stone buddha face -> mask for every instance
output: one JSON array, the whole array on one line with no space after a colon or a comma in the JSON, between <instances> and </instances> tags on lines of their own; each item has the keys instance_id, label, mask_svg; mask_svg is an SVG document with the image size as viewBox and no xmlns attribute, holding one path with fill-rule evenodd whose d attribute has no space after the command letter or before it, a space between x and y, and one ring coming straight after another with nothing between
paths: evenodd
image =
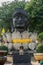
<instances>
[{"instance_id":1,"label":"stone buddha face","mask_svg":"<svg viewBox=\"0 0 43 65\"><path fill-rule=\"evenodd\" d=\"M17 13L13 15L13 25L17 30L21 32L25 30L26 30L27 26L27 24L28 20L26 15L25 14L25 10L23 14L21 10L20 10L16 12Z\"/></svg>"}]
</instances>

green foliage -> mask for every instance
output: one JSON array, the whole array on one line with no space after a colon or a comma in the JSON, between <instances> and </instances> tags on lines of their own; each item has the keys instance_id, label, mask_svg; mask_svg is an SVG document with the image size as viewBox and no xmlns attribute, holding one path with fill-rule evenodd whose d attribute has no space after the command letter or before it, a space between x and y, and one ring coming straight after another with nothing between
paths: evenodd
<instances>
[{"instance_id":1,"label":"green foliage","mask_svg":"<svg viewBox=\"0 0 43 65\"><path fill-rule=\"evenodd\" d=\"M26 7L25 8L28 13L30 22L29 23L29 27L30 31L34 31L38 32L38 33L43 31L42 27L43 29L43 0L31 0L30 3L26 4Z\"/></svg>"},{"instance_id":2,"label":"green foliage","mask_svg":"<svg viewBox=\"0 0 43 65\"><path fill-rule=\"evenodd\" d=\"M0 46L0 50L2 51L6 51L6 53L4 55L6 56L8 53L8 47L4 46Z\"/></svg>"},{"instance_id":3,"label":"green foliage","mask_svg":"<svg viewBox=\"0 0 43 65\"><path fill-rule=\"evenodd\" d=\"M38 34L38 39L39 41L43 41L43 32L42 32Z\"/></svg>"},{"instance_id":4,"label":"green foliage","mask_svg":"<svg viewBox=\"0 0 43 65\"><path fill-rule=\"evenodd\" d=\"M39 53L43 53L43 44L38 44L37 48L36 49L37 52Z\"/></svg>"},{"instance_id":5,"label":"green foliage","mask_svg":"<svg viewBox=\"0 0 43 65\"><path fill-rule=\"evenodd\" d=\"M2 29L2 26L4 27L6 31L9 29L11 30L12 24L12 15L14 12L16 7L17 8L24 8L26 3L25 4L25 0L22 1L16 0L14 1L9 4L9 2L6 3L6 2L2 4L2 7L0 7L0 18L4 21L4 25L2 21L1 22L0 26ZM1 24L2 24L3 25L1 25Z\"/></svg>"}]
</instances>

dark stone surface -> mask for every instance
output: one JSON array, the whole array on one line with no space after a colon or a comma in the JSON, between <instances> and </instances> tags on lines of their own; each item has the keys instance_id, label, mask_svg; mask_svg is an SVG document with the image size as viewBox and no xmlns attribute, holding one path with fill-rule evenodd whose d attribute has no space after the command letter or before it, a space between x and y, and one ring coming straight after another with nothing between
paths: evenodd
<instances>
[{"instance_id":1,"label":"dark stone surface","mask_svg":"<svg viewBox=\"0 0 43 65\"><path fill-rule=\"evenodd\" d=\"M19 53L14 53L13 58L13 64L20 63L31 63L31 58L30 54L26 53L23 55L19 55Z\"/></svg>"},{"instance_id":2,"label":"dark stone surface","mask_svg":"<svg viewBox=\"0 0 43 65\"><path fill-rule=\"evenodd\" d=\"M27 30L28 22L28 18L27 14L25 10L21 8L19 8L15 9L15 10L12 17L13 19L13 23L14 29L15 27L18 31L23 32L25 30Z\"/></svg>"},{"instance_id":3,"label":"dark stone surface","mask_svg":"<svg viewBox=\"0 0 43 65\"><path fill-rule=\"evenodd\" d=\"M21 64L17 63L19 64L12 64L15 65L33 65L30 63L19 63Z\"/></svg>"}]
</instances>

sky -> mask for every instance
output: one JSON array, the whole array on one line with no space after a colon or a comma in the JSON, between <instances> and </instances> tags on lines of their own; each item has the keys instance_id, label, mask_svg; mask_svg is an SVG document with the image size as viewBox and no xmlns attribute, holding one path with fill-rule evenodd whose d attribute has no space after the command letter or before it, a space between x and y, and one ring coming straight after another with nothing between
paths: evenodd
<instances>
[{"instance_id":1,"label":"sky","mask_svg":"<svg viewBox=\"0 0 43 65\"><path fill-rule=\"evenodd\" d=\"M5 2L10 1L11 2L15 0L0 0L0 7L4 1Z\"/></svg>"},{"instance_id":2,"label":"sky","mask_svg":"<svg viewBox=\"0 0 43 65\"><path fill-rule=\"evenodd\" d=\"M0 6L1 6L3 2L7 2L7 1L11 2L15 0L0 0ZM31 0L27 0L25 1L29 1Z\"/></svg>"}]
</instances>

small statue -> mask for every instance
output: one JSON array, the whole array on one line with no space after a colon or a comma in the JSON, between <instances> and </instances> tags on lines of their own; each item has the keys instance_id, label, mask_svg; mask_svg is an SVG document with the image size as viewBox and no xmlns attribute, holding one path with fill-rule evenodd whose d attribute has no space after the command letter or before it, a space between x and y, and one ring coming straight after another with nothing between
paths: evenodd
<instances>
[{"instance_id":1,"label":"small statue","mask_svg":"<svg viewBox=\"0 0 43 65\"><path fill-rule=\"evenodd\" d=\"M24 53L23 46L20 46L19 51L19 55L24 55Z\"/></svg>"},{"instance_id":2,"label":"small statue","mask_svg":"<svg viewBox=\"0 0 43 65\"><path fill-rule=\"evenodd\" d=\"M13 14L13 22L14 32L12 34L12 40L17 39L29 39L30 37L30 31L29 33L27 29L28 27L28 21L29 23L28 18L26 11L25 10L21 8L17 8ZM14 48L17 50L14 50L19 52L14 53L16 52L13 53L13 64L18 63L29 63L29 65L31 65L31 54L27 52L29 47L28 45L30 44L23 42L25 43L14 43ZM20 51L18 51L18 50L19 50Z\"/></svg>"}]
</instances>

